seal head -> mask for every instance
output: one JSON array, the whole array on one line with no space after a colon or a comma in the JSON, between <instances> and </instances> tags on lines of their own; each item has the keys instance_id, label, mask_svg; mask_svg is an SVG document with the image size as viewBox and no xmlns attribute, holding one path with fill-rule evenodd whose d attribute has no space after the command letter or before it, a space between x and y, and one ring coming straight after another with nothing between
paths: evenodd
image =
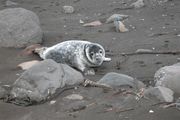
<instances>
[{"instance_id":1,"label":"seal head","mask_svg":"<svg viewBox=\"0 0 180 120\"><path fill-rule=\"evenodd\" d=\"M103 63L105 56L105 51L101 45L95 43L91 44L86 44L84 50L86 51L84 52L86 57L87 57L87 59L92 66L99 66Z\"/></svg>"}]
</instances>

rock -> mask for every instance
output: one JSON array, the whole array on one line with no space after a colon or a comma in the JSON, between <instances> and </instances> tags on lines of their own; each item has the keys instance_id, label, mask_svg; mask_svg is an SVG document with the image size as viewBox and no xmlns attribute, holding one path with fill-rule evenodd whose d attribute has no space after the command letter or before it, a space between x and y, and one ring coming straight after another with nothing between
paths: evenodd
<instances>
[{"instance_id":1,"label":"rock","mask_svg":"<svg viewBox=\"0 0 180 120\"><path fill-rule=\"evenodd\" d=\"M78 94L73 94L66 96L65 99L74 100L83 100L83 96L82 96Z\"/></svg>"},{"instance_id":2,"label":"rock","mask_svg":"<svg viewBox=\"0 0 180 120\"><path fill-rule=\"evenodd\" d=\"M153 51L149 49L138 49L134 52L137 53L152 53Z\"/></svg>"},{"instance_id":3,"label":"rock","mask_svg":"<svg viewBox=\"0 0 180 120\"><path fill-rule=\"evenodd\" d=\"M80 19L79 22L80 24L84 24L84 21Z\"/></svg>"},{"instance_id":4,"label":"rock","mask_svg":"<svg viewBox=\"0 0 180 120\"><path fill-rule=\"evenodd\" d=\"M113 15L109 17L106 21L106 23L108 23L115 22L113 21L117 18L120 18L120 22L121 21L129 17L128 15L120 14L113 14Z\"/></svg>"},{"instance_id":5,"label":"rock","mask_svg":"<svg viewBox=\"0 0 180 120\"><path fill-rule=\"evenodd\" d=\"M88 23L83 24L84 27L93 27L102 25L101 21L97 20L98 21L95 21Z\"/></svg>"},{"instance_id":6,"label":"rock","mask_svg":"<svg viewBox=\"0 0 180 120\"><path fill-rule=\"evenodd\" d=\"M114 27L115 25L116 32L128 32L129 31L121 21L116 21L115 19L114 23Z\"/></svg>"},{"instance_id":7,"label":"rock","mask_svg":"<svg viewBox=\"0 0 180 120\"><path fill-rule=\"evenodd\" d=\"M18 67L19 67L23 70L27 70L28 69L34 65L40 62L41 61L35 60L30 61L24 62L19 64Z\"/></svg>"},{"instance_id":8,"label":"rock","mask_svg":"<svg viewBox=\"0 0 180 120\"><path fill-rule=\"evenodd\" d=\"M108 85L112 87L122 87L126 86L124 87L128 86L130 87L139 89L144 87L144 84L141 82L137 80L136 80L133 78L129 76L124 74L120 74L112 72L110 73L108 73L102 78L98 81L97 82L97 83L102 84Z\"/></svg>"},{"instance_id":9,"label":"rock","mask_svg":"<svg viewBox=\"0 0 180 120\"><path fill-rule=\"evenodd\" d=\"M150 112L151 114L155 112L153 110L149 110L149 114Z\"/></svg>"},{"instance_id":10,"label":"rock","mask_svg":"<svg viewBox=\"0 0 180 120\"><path fill-rule=\"evenodd\" d=\"M135 8L141 8L145 6L144 1L145 0L137 0L137 1L131 4L130 6L133 6Z\"/></svg>"},{"instance_id":11,"label":"rock","mask_svg":"<svg viewBox=\"0 0 180 120\"><path fill-rule=\"evenodd\" d=\"M165 87L159 86L158 87L154 87L146 89L144 93L145 97L152 98L150 97L155 97L156 98L162 102L173 102L174 97L173 96L174 92L170 89Z\"/></svg>"},{"instance_id":12,"label":"rock","mask_svg":"<svg viewBox=\"0 0 180 120\"><path fill-rule=\"evenodd\" d=\"M14 6L18 5L18 3L8 0L6 2L6 4L7 8L9 6Z\"/></svg>"},{"instance_id":13,"label":"rock","mask_svg":"<svg viewBox=\"0 0 180 120\"><path fill-rule=\"evenodd\" d=\"M175 93L180 94L180 78L179 80L180 76L180 63L175 64L170 66L166 66L161 68L156 72L154 77L155 85L156 86L163 86L169 88L175 92Z\"/></svg>"},{"instance_id":14,"label":"rock","mask_svg":"<svg viewBox=\"0 0 180 120\"><path fill-rule=\"evenodd\" d=\"M62 66L65 72L64 77L63 75L64 79L65 85L73 85L78 84L84 82L84 78L80 72L65 64L60 65Z\"/></svg>"},{"instance_id":15,"label":"rock","mask_svg":"<svg viewBox=\"0 0 180 120\"><path fill-rule=\"evenodd\" d=\"M23 8L8 8L10 9L5 9L0 11L0 47L24 47L33 44L42 42L42 31L40 27L39 19L37 15L31 11L27 10Z\"/></svg>"},{"instance_id":16,"label":"rock","mask_svg":"<svg viewBox=\"0 0 180 120\"><path fill-rule=\"evenodd\" d=\"M50 103L50 105L52 105L56 103L56 101L55 100L51 100Z\"/></svg>"},{"instance_id":17,"label":"rock","mask_svg":"<svg viewBox=\"0 0 180 120\"><path fill-rule=\"evenodd\" d=\"M71 6L63 6L64 13L69 14L70 14L74 12L74 8Z\"/></svg>"},{"instance_id":18,"label":"rock","mask_svg":"<svg viewBox=\"0 0 180 120\"><path fill-rule=\"evenodd\" d=\"M8 102L11 102L20 105L26 105L24 106L40 103L50 99L55 94L62 90L63 89L59 89L62 88L66 85L72 85L81 83L83 80L84 79L81 73L72 68L67 65L63 64L59 64L53 61L54 60L47 59L33 66L23 73L15 82L12 86L12 89L10 93L10 98ZM72 75L69 74L71 73Z\"/></svg>"}]
</instances>

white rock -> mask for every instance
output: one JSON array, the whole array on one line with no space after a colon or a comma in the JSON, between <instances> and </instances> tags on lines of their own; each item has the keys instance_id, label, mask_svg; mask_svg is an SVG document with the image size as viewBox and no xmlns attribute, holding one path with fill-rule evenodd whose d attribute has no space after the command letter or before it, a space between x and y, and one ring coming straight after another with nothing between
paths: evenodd
<instances>
[{"instance_id":1,"label":"white rock","mask_svg":"<svg viewBox=\"0 0 180 120\"><path fill-rule=\"evenodd\" d=\"M74 12L74 7L70 6L63 6L64 13L70 14Z\"/></svg>"},{"instance_id":2,"label":"white rock","mask_svg":"<svg viewBox=\"0 0 180 120\"><path fill-rule=\"evenodd\" d=\"M55 100L51 100L50 103L51 105L56 103L56 101Z\"/></svg>"},{"instance_id":3,"label":"white rock","mask_svg":"<svg viewBox=\"0 0 180 120\"><path fill-rule=\"evenodd\" d=\"M73 94L66 96L65 99L76 100L83 100L83 96L82 96L78 94Z\"/></svg>"},{"instance_id":4,"label":"white rock","mask_svg":"<svg viewBox=\"0 0 180 120\"><path fill-rule=\"evenodd\" d=\"M102 25L102 22L98 20L88 23L83 24L84 27L93 27Z\"/></svg>"},{"instance_id":5,"label":"white rock","mask_svg":"<svg viewBox=\"0 0 180 120\"><path fill-rule=\"evenodd\" d=\"M25 47L29 45L42 42L42 31L40 27L40 24L38 16L33 12L25 9L23 8L8 8L10 9L5 9L0 11L0 47Z\"/></svg>"},{"instance_id":6,"label":"white rock","mask_svg":"<svg viewBox=\"0 0 180 120\"><path fill-rule=\"evenodd\" d=\"M18 67L19 67L23 70L27 70L28 69L34 65L40 62L41 61L35 60L30 61L24 62L18 65Z\"/></svg>"},{"instance_id":7,"label":"white rock","mask_svg":"<svg viewBox=\"0 0 180 120\"><path fill-rule=\"evenodd\" d=\"M118 17L121 19L119 20L123 20L129 17L128 15L120 14L113 14L113 15L109 17L106 21L106 23L110 23L115 21L114 20Z\"/></svg>"},{"instance_id":8,"label":"white rock","mask_svg":"<svg viewBox=\"0 0 180 120\"><path fill-rule=\"evenodd\" d=\"M131 4L130 6L133 6L135 8L141 8L145 6L144 1L145 0L137 0L137 1Z\"/></svg>"},{"instance_id":9,"label":"white rock","mask_svg":"<svg viewBox=\"0 0 180 120\"><path fill-rule=\"evenodd\" d=\"M149 113L154 113L154 111L153 110L149 110Z\"/></svg>"},{"instance_id":10,"label":"white rock","mask_svg":"<svg viewBox=\"0 0 180 120\"><path fill-rule=\"evenodd\" d=\"M84 24L84 21L80 19L79 22L80 24Z\"/></svg>"},{"instance_id":11,"label":"white rock","mask_svg":"<svg viewBox=\"0 0 180 120\"><path fill-rule=\"evenodd\" d=\"M153 51L149 49L138 49L134 52L137 53L152 53Z\"/></svg>"},{"instance_id":12,"label":"white rock","mask_svg":"<svg viewBox=\"0 0 180 120\"><path fill-rule=\"evenodd\" d=\"M156 72L154 78L156 87L157 86L163 86L169 88L175 92L176 93L180 94L180 63L175 64L170 66L166 66L161 68Z\"/></svg>"}]
</instances>

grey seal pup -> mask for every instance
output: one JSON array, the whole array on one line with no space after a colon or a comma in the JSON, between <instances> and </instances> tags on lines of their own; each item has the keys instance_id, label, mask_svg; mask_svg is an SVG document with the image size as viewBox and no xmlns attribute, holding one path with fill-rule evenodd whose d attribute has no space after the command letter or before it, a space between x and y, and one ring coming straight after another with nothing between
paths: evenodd
<instances>
[{"instance_id":1,"label":"grey seal pup","mask_svg":"<svg viewBox=\"0 0 180 120\"><path fill-rule=\"evenodd\" d=\"M93 75L95 74L93 67L97 67L101 65L104 61L111 61L111 58L106 58L105 55L105 51L103 47L99 44L97 43L93 43L88 41L78 40L69 40L57 44L51 47L44 47L35 49L35 53L39 54L39 56L43 59L52 59L58 63L64 63L76 68L84 73L84 74Z\"/></svg>"}]
</instances>

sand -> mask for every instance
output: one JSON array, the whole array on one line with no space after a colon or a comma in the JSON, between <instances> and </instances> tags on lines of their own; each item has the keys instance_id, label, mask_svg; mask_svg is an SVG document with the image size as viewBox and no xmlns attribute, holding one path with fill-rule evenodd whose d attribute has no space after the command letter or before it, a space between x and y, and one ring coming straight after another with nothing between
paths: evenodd
<instances>
[{"instance_id":1,"label":"sand","mask_svg":"<svg viewBox=\"0 0 180 120\"><path fill-rule=\"evenodd\" d=\"M180 1L176 0L172 0L163 4L154 6L147 3L145 7L137 9L126 9L124 8L135 0L58 0L12 0L20 5L15 7L23 7L36 13L40 19L42 30L44 31L43 46L50 46L66 40L76 39L87 40L92 42L96 42L104 46L107 52L107 56L112 58L111 62L104 63L101 67L97 68L95 76L88 76L88 78L97 81L104 75L109 72L123 73L131 76L143 82L147 85L152 85L154 74L158 69L164 66L173 64L178 62L179 55L175 55L169 54L165 55L157 54L152 54L134 55L125 57L118 54L123 53L133 52L139 49L151 49L157 51L170 51L179 50L180 42L179 43L180 27ZM175 120L179 120L180 116L179 111L175 108L164 109L158 106L146 106L146 103L138 109L121 113L117 113L113 111L102 113L102 106L94 105L85 109L72 114L61 111L60 105L63 97L73 92L70 90L65 92L56 99L56 103L51 106L48 102L44 104L27 107L21 107L6 103L0 101L0 120L62 120L60 119L69 120L73 119L82 120L116 120L120 119L125 120L167 120L171 119ZM40 60L37 55L23 56L19 56L22 49L8 48L0 48L0 84L12 84L19 76L22 71L15 68L20 63L31 60ZM114 28L112 23L108 24L104 23L106 19L115 13L118 14L124 14L129 15L129 18L123 22L129 30L129 32L121 33L117 33ZM104 25L93 27L84 27L78 22L82 19L85 23L100 20ZM99 88L82 88L78 91L89 91L93 97L99 96L98 94L101 89ZM74 7L75 12L71 14L64 14L62 7L65 5L70 5ZM5 5L5 0L0 0L0 10L7 8ZM149 113L149 110L153 110L155 113Z\"/></svg>"}]
</instances>

